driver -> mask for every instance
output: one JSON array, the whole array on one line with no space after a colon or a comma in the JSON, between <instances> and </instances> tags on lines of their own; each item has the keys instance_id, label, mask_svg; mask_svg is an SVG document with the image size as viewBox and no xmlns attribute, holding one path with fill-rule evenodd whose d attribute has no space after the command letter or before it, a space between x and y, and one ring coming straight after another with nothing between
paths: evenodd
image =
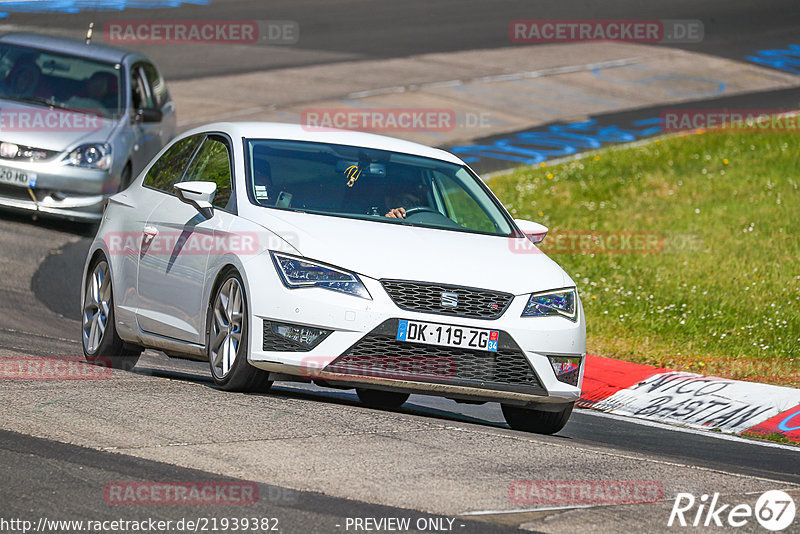
<instances>
[{"instance_id":1,"label":"driver","mask_svg":"<svg viewBox=\"0 0 800 534\"><path fill-rule=\"evenodd\" d=\"M391 209L386 213L385 217L390 217L393 219L406 219L406 210L419 206L423 203L419 201L419 197L412 193L402 193L398 195L387 195L386 200L386 206L399 206Z\"/></svg>"},{"instance_id":2,"label":"driver","mask_svg":"<svg viewBox=\"0 0 800 534\"><path fill-rule=\"evenodd\" d=\"M407 192L394 196L387 196L385 200L387 206L399 206L391 209L385 214L385 217L402 219L406 217L406 209L419 206L422 204L420 200L416 195Z\"/></svg>"},{"instance_id":3,"label":"driver","mask_svg":"<svg viewBox=\"0 0 800 534\"><path fill-rule=\"evenodd\" d=\"M107 98L113 96L116 90L116 79L113 74L106 72L95 72L89 79L79 94L70 98L66 103L69 107L89 109L103 109L106 107L104 103Z\"/></svg>"}]
</instances>

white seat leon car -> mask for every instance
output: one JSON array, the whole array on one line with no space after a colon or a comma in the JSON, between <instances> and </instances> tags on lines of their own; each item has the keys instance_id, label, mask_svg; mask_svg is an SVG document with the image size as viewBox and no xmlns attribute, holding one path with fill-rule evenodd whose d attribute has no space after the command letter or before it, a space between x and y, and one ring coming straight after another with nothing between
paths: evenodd
<instances>
[{"instance_id":1,"label":"white seat leon car","mask_svg":"<svg viewBox=\"0 0 800 534\"><path fill-rule=\"evenodd\" d=\"M160 350L173 357L207 360L216 385L228 391L266 390L275 380L306 381L333 388L354 388L363 403L379 408L398 408L412 393L443 396L462 403L500 402L508 425L517 430L554 433L564 426L580 393L585 353L585 325L581 303L573 279L534 245L548 230L537 223L513 219L481 179L453 154L413 143L366 133L326 130L277 123L219 123L186 132L168 145L125 190L111 197L86 261L82 308L82 346L89 361L109 361L116 367L132 367L144 347Z\"/></svg>"}]
</instances>

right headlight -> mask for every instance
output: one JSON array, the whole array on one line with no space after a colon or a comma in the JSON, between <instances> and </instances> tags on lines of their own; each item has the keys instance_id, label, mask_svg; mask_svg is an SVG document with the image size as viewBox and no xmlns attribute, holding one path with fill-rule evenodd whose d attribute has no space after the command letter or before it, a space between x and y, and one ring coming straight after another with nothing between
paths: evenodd
<instances>
[{"instance_id":1,"label":"right headlight","mask_svg":"<svg viewBox=\"0 0 800 534\"><path fill-rule=\"evenodd\" d=\"M576 304L577 298L576 289L575 287L531 294L522 314L523 317L560 316L565 317L573 321L577 321L577 308Z\"/></svg>"},{"instance_id":2,"label":"right headlight","mask_svg":"<svg viewBox=\"0 0 800 534\"><path fill-rule=\"evenodd\" d=\"M272 258L283 283L287 288L292 289L315 287L336 291L371 300L370 294L356 274L327 265L277 252L271 252Z\"/></svg>"},{"instance_id":3,"label":"right headlight","mask_svg":"<svg viewBox=\"0 0 800 534\"><path fill-rule=\"evenodd\" d=\"M112 162L112 152L111 145L107 143L89 143L77 147L67 154L63 159L63 163L67 165L86 168L93 168L101 170L107 170L111 168Z\"/></svg>"}]
</instances>

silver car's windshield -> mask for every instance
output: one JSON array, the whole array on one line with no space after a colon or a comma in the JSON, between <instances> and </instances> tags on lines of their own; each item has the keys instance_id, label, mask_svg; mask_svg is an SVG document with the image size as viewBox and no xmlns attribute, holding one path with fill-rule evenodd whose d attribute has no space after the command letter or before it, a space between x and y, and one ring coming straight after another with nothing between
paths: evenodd
<instances>
[{"instance_id":1,"label":"silver car's windshield","mask_svg":"<svg viewBox=\"0 0 800 534\"><path fill-rule=\"evenodd\" d=\"M122 105L120 76L120 66L75 56L65 55L16 45L0 44L0 98L45 106L82 111L109 117L120 116Z\"/></svg>"},{"instance_id":2,"label":"silver car's windshield","mask_svg":"<svg viewBox=\"0 0 800 534\"><path fill-rule=\"evenodd\" d=\"M479 180L465 167L444 161L388 151L341 145L298 141L252 139L246 141L248 160L248 192L251 202L261 206L383 222L506 236L514 233L508 217Z\"/></svg>"}]
</instances>

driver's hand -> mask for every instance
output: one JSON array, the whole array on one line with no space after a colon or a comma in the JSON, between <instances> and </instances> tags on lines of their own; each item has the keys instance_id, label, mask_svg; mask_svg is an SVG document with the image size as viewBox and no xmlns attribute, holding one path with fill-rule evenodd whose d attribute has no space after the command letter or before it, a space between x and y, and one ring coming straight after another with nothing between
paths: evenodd
<instances>
[{"instance_id":1,"label":"driver's hand","mask_svg":"<svg viewBox=\"0 0 800 534\"><path fill-rule=\"evenodd\" d=\"M392 209L387 213L386 213L385 217L395 218L399 218L401 219L406 217L406 210L402 207Z\"/></svg>"}]
</instances>

